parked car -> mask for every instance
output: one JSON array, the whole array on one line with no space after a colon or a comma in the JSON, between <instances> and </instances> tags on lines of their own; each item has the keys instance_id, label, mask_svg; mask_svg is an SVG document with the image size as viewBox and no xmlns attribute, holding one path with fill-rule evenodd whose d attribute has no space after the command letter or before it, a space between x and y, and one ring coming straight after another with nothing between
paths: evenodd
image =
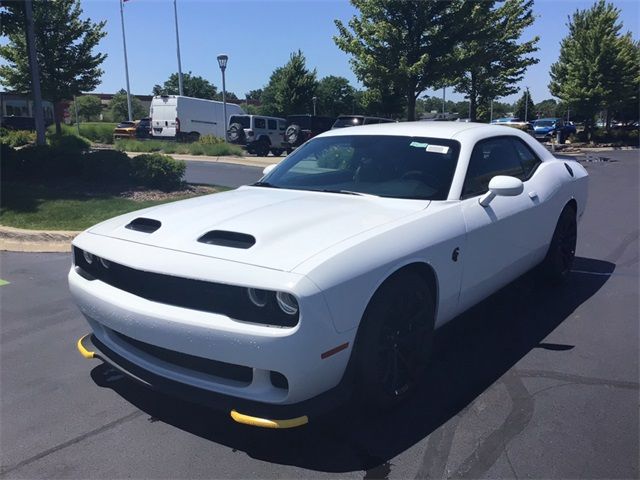
<instances>
[{"instance_id":1,"label":"parked car","mask_svg":"<svg viewBox=\"0 0 640 480\"><path fill-rule=\"evenodd\" d=\"M538 139L542 140L551 138L556 136L559 130L561 131L564 138L566 138L571 134L576 134L576 127L572 124L565 124L561 118L542 118L533 122L534 136Z\"/></svg>"},{"instance_id":2,"label":"parked car","mask_svg":"<svg viewBox=\"0 0 640 480\"><path fill-rule=\"evenodd\" d=\"M262 116L258 115L232 115L229 121L230 125L227 135L227 141L230 143L243 146L250 153L255 153L259 156L267 156L270 150L274 156L280 156L286 147L283 143L283 136L287 121L283 118Z\"/></svg>"},{"instance_id":3,"label":"parked car","mask_svg":"<svg viewBox=\"0 0 640 480\"><path fill-rule=\"evenodd\" d=\"M249 425L276 428L295 427L314 420L319 412L345 401L352 394L373 407L390 407L414 393L428 364L434 330L536 266L548 281L566 281L573 264L578 221L584 213L588 187L586 170L577 162L557 159L535 139L517 129L471 123L443 122L411 122L336 129L313 138L275 166L266 167L264 177L255 184L222 193L160 205L106 220L73 239L73 263L68 277L71 294L93 331L76 343L85 358L98 358L150 387L226 409L235 421Z\"/></svg>"},{"instance_id":4,"label":"parked car","mask_svg":"<svg viewBox=\"0 0 640 480\"><path fill-rule=\"evenodd\" d=\"M138 125L137 123L135 134L136 138L142 138L140 139L150 138L151 134L150 135L151 125L151 117L146 117L148 118L143 118L139 120Z\"/></svg>"},{"instance_id":5,"label":"parked car","mask_svg":"<svg viewBox=\"0 0 640 480\"><path fill-rule=\"evenodd\" d=\"M181 141L197 141L202 135L213 135L221 138L225 138L228 125L224 118L223 107L223 102L175 95L164 95L153 97L150 109L151 121L151 133L153 138L168 139L175 139ZM227 118L239 114L245 113L240 106L232 103L227 103Z\"/></svg>"},{"instance_id":6,"label":"parked car","mask_svg":"<svg viewBox=\"0 0 640 480\"><path fill-rule=\"evenodd\" d=\"M384 123L395 123L396 120L386 118L358 115L340 115L336 120L332 126L332 129L349 127L356 126L375 124Z\"/></svg>"},{"instance_id":7,"label":"parked car","mask_svg":"<svg viewBox=\"0 0 640 480\"><path fill-rule=\"evenodd\" d=\"M114 129L113 136L114 139L135 138L137 125L139 121L125 121L118 123Z\"/></svg>"},{"instance_id":8,"label":"parked car","mask_svg":"<svg viewBox=\"0 0 640 480\"><path fill-rule=\"evenodd\" d=\"M291 115L287 117L286 128L283 139L283 143L286 149L289 153L295 148L299 146L303 143L319 134L331 129L336 119L332 117L316 116L305 114L299 115Z\"/></svg>"}]
</instances>

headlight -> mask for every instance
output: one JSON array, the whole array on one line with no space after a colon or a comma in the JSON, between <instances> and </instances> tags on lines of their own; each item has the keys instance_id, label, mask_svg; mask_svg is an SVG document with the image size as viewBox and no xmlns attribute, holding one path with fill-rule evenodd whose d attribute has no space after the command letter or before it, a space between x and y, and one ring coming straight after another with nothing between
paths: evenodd
<instances>
[{"instance_id":1,"label":"headlight","mask_svg":"<svg viewBox=\"0 0 640 480\"><path fill-rule=\"evenodd\" d=\"M297 314L298 310L298 305L297 301L294 296L288 293L282 292L277 292L276 295L277 304L283 312L289 315L293 315Z\"/></svg>"},{"instance_id":2,"label":"headlight","mask_svg":"<svg viewBox=\"0 0 640 480\"><path fill-rule=\"evenodd\" d=\"M94 258L92 254L85 250L83 252L83 256L85 260L88 264L92 264L93 262L93 258Z\"/></svg>"},{"instance_id":3,"label":"headlight","mask_svg":"<svg viewBox=\"0 0 640 480\"><path fill-rule=\"evenodd\" d=\"M247 292L249 298L253 304L259 307L263 307L267 305L269 292L264 290L249 288Z\"/></svg>"}]
</instances>

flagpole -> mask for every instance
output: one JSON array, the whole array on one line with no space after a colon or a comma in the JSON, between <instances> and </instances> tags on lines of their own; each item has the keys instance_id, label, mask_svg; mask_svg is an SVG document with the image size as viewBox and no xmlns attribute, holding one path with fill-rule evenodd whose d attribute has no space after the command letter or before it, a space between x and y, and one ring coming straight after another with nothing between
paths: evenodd
<instances>
[{"instance_id":1,"label":"flagpole","mask_svg":"<svg viewBox=\"0 0 640 480\"><path fill-rule=\"evenodd\" d=\"M130 87L128 67L127 52L126 45L125 28L124 21L123 4L123 0L119 0L120 4L120 9L122 28L122 33L124 53L125 66L126 82L127 98L128 116L128 120L131 121L133 120L132 115L132 108L130 91Z\"/></svg>"},{"instance_id":2,"label":"flagpole","mask_svg":"<svg viewBox=\"0 0 640 480\"><path fill-rule=\"evenodd\" d=\"M181 66L180 48L179 39L178 23L177 10L177 0L174 0L174 13L175 19L176 41L177 49L178 71L179 95L183 97L183 78Z\"/></svg>"}]
</instances>

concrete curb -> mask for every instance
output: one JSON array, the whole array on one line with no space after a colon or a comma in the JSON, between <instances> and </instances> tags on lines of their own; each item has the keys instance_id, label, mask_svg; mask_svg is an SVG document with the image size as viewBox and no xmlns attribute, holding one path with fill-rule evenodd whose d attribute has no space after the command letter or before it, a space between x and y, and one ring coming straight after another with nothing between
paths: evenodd
<instances>
[{"instance_id":1,"label":"concrete curb","mask_svg":"<svg viewBox=\"0 0 640 480\"><path fill-rule=\"evenodd\" d=\"M278 163L285 157L246 157L224 156L207 156L183 154L165 154L177 160L217 163L223 163L255 167L266 167L266 166ZM143 152L125 152L129 157L133 157L144 154Z\"/></svg>"},{"instance_id":2,"label":"concrete curb","mask_svg":"<svg viewBox=\"0 0 640 480\"><path fill-rule=\"evenodd\" d=\"M53 231L33 230L19 229L11 227L0 226L0 250L4 251L21 252L40 252L44 253L57 252L67 252L71 251L71 240L81 232L75 231Z\"/></svg>"}]
</instances>

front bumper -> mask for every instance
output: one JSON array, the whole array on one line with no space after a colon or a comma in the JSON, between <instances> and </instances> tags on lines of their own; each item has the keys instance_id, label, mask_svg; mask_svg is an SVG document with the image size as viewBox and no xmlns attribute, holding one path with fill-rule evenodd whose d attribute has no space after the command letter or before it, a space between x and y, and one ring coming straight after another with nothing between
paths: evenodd
<instances>
[{"instance_id":1,"label":"front bumper","mask_svg":"<svg viewBox=\"0 0 640 480\"><path fill-rule=\"evenodd\" d=\"M82 234L73 243L103 258L138 269L184 277L192 276L197 268L200 280L227 283L248 287L290 291L298 297L300 305L300 319L295 327L281 328L244 322L219 314L164 304L142 298L98 280L86 279L72 266L68 277L71 294L91 327L96 340L107 349L133 365L153 375L181 385L242 400L273 406L286 406L306 401L336 387L340 382L346 369L353 345L355 330L339 334L335 328L323 294L305 277L243 264L88 234ZM186 357L197 357L200 366L194 368L143 348L136 348L140 344ZM220 363L249 371L249 378L240 379L217 374ZM278 385L273 379L273 371L286 377L286 386ZM348 347L328 357L322 355L346 343ZM208 360L215 367L211 372L201 365Z\"/></svg>"},{"instance_id":2,"label":"front bumper","mask_svg":"<svg viewBox=\"0 0 640 480\"><path fill-rule=\"evenodd\" d=\"M155 374L131 362L114 352L101 342L92 334L87 334L77 341L77 349L85 359L99 359L120 371L133 380L151 389L190 401L228 412L233 420L240 423L258 427L279 429L299 427L347 402L351 396L350 383L345 380L332 389L311 399L291 405L272 405L231 397L181 383Z\"/></svg>"}]
</instances>

